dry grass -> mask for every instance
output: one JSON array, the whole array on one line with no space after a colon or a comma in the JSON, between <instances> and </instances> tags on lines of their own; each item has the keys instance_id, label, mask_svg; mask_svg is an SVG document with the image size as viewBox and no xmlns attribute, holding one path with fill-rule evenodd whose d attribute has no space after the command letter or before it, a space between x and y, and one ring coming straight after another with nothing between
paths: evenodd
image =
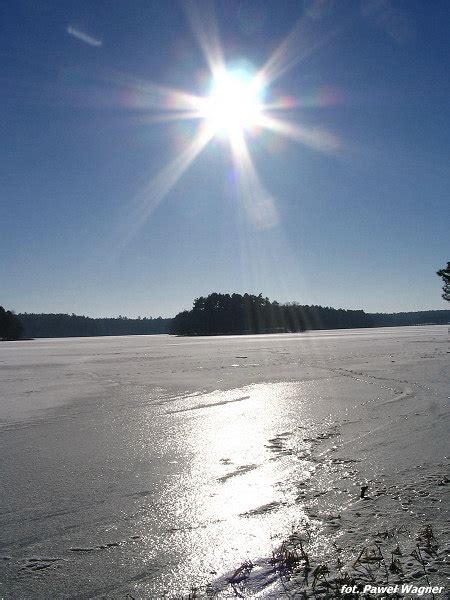
<instances>
[{"instance_id":1,"label":"dry grass","mask_svg":"<svg viewBox=\"0 0 450 600\"><path fill-rule=\"evenodd\" d=\"M429 558L436 557L439 545L431 525L427 525L418 531L416 548L411 552L400 546L399 533L407 533L401 528L376 533L373 544L362 547L354 559L344 562L342 554L351 555L351 549L341 548L332 543L326 559L319 560L309 548L311 540L311 532L307 530L294 532L273 554L270 563L285 592L283 597L290 598L336 599L355 600L360 597L358 593L341 593L342 586L356 586L360 589L367 584L377 585L381 582L385 585L397 582L410 582L410 577L406 580L407 563L411 564L412 558L424 574L415 573L414 578L423 577L430 586L427 568ZM254 567L253 563L245 562L229 577L230 591L234 596L242 598L251 597L248 593L249 578ZM183 600L190 600L200 597L191 594ZM393 594L391 598L401 597ZM367 600L372 596L366 595Z\"/></svg>"}]
</instances>

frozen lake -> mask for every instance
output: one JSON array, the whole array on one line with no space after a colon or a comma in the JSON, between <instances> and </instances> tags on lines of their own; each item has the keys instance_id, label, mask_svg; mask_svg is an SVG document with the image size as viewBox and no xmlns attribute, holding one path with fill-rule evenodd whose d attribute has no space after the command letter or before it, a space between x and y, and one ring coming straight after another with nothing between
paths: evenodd
<instances>
[{"instance_id":1,"label":"frozen lake","mask_svg":"<svg viewBox=\"0 0 450 600\"><path fill-rule=\"evenodd\" d=\"M328 512L350 510L358 496L361 482L389 482L410 477L441 477L447 448L448 363L446 326L326 331L295 334L202 338L157 336L51 339L0 343L0 445L2 454L0 500L0 598L72 597L134 597L161 598L187 593L192 585L205 585L245 562L268 556L290 534L292 526L320 511L325 500ZM443 520L441 496L433 495L404 511L405 518ZM367 520L388 518L387 510L367 512Z\"/></svg>"}]
</instances>

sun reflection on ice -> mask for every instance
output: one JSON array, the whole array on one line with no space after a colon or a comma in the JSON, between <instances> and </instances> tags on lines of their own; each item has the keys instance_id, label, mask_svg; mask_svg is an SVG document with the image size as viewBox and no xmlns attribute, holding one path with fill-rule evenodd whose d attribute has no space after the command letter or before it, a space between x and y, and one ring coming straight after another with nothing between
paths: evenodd
<instances>
[{"instance_id":1,"label":"sun reflection on ice","mask_svg":"<svg viewBox=\"0 0 450 600\"><path fill-rule=\"evenodd\" d=\"M156 415L151 411L152 424L142 428L144 437L156 427L160 441L150 467L155 474L151 481L155 491L152 503L145 506L138 527L139 531L149 531L145 538L145 548L161 547L168 553L173 570L165 576L168 589L187 589L195 577L202 577L202 582L214 580L214 576L233 571L246 561L269 560L275 550L291 535L294 527L308 527L310 532L322 527L316 513L321 498L326 493L327 503L332 496L334 509L345 501L331 485L334 471L342 467L333 461L331 446L336 435L333 422L329 421L329 403L333 398L342 396L333 380L312 377L305 380L257 383L232 389L169 397L157 405L162 411ZM346 391L349 383L346 378L343 384Z\"/></svg>"},{"instance_id":2,"label":"sun reflection on ice","mask_svg":"<svg viewBox=\"0 0 450 600\"><path fill-rule=\"evenodd\" d=\"M184 482L188 493L178 500L177 517L195 524L207 523L215 558L221 564L236 561L236 551L257 555L270 547L272 536L286 530L302 510L294 502L296 491L292 475L294 464L296 480L310 478L310 470L294 457L300 441L289 440L291 432L282 431L281 417L286 424L286 411L292 414L293 430L301 421L301 401L298 383L262 383L233 390L213 392L184 402L180 410L185 420L188 412L190 418L184 430L185 440L191 452L191 470L189 480ZM211 531L210 523L217 523Z\"/></svg>"}]
</instances>

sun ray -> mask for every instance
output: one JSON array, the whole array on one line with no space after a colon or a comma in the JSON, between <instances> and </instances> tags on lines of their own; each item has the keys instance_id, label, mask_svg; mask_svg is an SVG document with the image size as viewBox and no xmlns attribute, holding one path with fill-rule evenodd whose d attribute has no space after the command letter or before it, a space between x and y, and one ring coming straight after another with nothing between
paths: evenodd
<instances>
[{"instance_id":1,"label":"sun ray","mask_svg":"<svg viewBox=\"0 0 450 600\"><path fill-rule=\"evenodd\" d=\"M230 138L230 144L237 182L240 195L246 211L252 222L259 228L268 228L274 226L278 221L278 215L274 200L262 183L253 162L246 142L242 132L236 131Z\"/></svg>"},{"instance_id":2,"label":"sun ray","mask_svg":"<svg viewBox=\"0 0 450 600\"><path fill-rule=\"evenodd\" d=\"M270 56L259 72L259 76L263 78L269 85L284 75L323 45L328 42L344 28L348 25L346 21L343 21L337 25L330 31L326 20L318 20L314 22L304 16L297 23L291 31Z\"/></svg>"},{"instance_id":3,"label":"sun ray","mask_svg":"<svg viewBox=\"0 0 450 600\"><path fill-rule=\"evenodd\" d=\"M185 149L168 164L151 182L140 194L146 204L145 209L146 217L173 187L195 159L212 138L213 132L206 124L202 124L194 138Z\"/></svg>"},{"instance_id":4,"label":"sun ray","mask_svg":"<svg viewBox=\"0 0 450 600\"><path fill-rule=\"evenodd\" d=\"M195 110L191 111L175 111L171 112L146 115L145 116L142 122L151 123L167 122L180 121L190 121L202 119L204 118L202 114L199 110Z\"/></svg>"},{"instance_id":5,"label":"sun ray","mask_svg":"<svg viewBox=\"0 0 450 600\"><path fill-rule=\"evenodd\" d=\"M225 62L221 43L213 4L207 0L197 1L191 2L184 1L184 7L186 16L192 31L201 49L213 78L225 70Z\"/></svg>"},{"instance_id":6,"label":"sun ray","mask_svg":"<svg viewBox=\"0 0 450 600\"><path fill-rule=\"evenodd\" d=\"M123 245L125 245L148 218L162 200L173 188L192 163L213 137L214 133L208 125L203 122L199 127L197 133L185 149L180 152L167 166L163 168L149 184L136 196L134 209L130 210L127 220L128 224Z\"/></svg>"},{"instance_id":7,"label":"sun ray","mask_svg":"<svg viewBox=\"0 0 450 600\"><path fill-rule=\"evenodd\" d=\"M197 111L202 98L186 91L129 77L120 73L118 73L110 77L110 82L116 85L124 86L129 92L127 99L128 103L148 110L157 109L164 112L179 111Z\"/></svg>"},{"instance_id":8,"label":"sun ray","mask_svg":"<svg viewBox=\"0 0 450 600\"><path fill-rule=\"evenodd\" d=\"M267 114L263 114L259 116L258 124L262 127L275 132L294 141L323 152L332 152L337 150L340 144L339 140L335 135L320 127L307 127L302 125L296 124L279 119Z\"/></svg>"}]
</instances>

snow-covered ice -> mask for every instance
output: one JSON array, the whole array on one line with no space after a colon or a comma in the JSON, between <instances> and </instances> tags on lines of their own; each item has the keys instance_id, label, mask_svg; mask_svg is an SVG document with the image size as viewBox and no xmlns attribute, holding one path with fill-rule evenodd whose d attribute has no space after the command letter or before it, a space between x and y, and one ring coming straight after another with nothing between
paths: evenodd
<instances>
[{"instance_id":1,"label":"snow-covered ice","mask_svg":"<svg viewBox=\"0 0 450 600\"><path fill-rule=\"evenodd\" d=\"M324 560L334 542L340 549L343 563L385 533L384 544L414 544L420 527L431 524L440 548L427 564L432 582L442 582L446 572L440 556L448 533L445 523L448 379L447 326L428 326L422 327L326 331L297 334L195 338L156 336L54 339L1 343L0 348L0 478L0 598L72 597L159 598L186 594L194 586L226 597L233 593L233 575L243 565L249 566L245 578L235 578L242 596L286 598L296 579L283 580L272 556L293 533L305 527L311 536L311 552ZM412 558L405 568L415 583L426 580ZM368 485L367 499L360 499L361 485Z\"/></svg>"}]
</instances>

